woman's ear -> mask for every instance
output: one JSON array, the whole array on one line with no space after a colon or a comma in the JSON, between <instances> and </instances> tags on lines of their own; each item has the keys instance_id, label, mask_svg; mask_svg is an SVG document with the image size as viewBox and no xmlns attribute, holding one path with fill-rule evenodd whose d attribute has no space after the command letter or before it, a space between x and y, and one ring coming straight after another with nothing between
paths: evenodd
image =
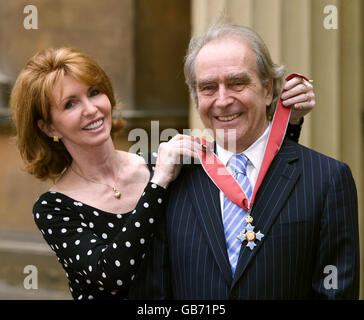
<instances>
[{"instance_id":1,"label":"woman's ear","mask_svg":"<svg viewBox=\"0 0 364 320\"><path fill-rule=\"evenodd\" d=\"M51 127L52 126L47 124L41 119L39 120L38 120L37 124L41 131L45 133L45 134L51 138L53 138L56 134L55 135L55 130Z\"/></svg>"}]
</instances>

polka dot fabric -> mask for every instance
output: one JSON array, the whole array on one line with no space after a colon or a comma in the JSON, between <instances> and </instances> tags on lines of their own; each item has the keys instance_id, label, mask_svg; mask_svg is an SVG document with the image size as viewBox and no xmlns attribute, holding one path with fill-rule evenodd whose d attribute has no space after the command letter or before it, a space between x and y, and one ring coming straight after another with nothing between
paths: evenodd
<instances>
[{"instance_id":1,"label":"polka dot fabric","mask_svg":"<svg viewBox=\"0 0 364 320\"><path fill-rule=\"evenodd\" d=\"M129 213L115 214L100 210L73 199L61 193L55 192L44 193L36 202L33 208L34 219L44 238L55 253L66 272L69 282L70 290L74 299L126 299L129 287L134 278L140 264L148 250L148 246L152 239L155 222L163 212L166 193L165 189L155 184L149 182L135 209Z\"/></svg>"}]
</instances>

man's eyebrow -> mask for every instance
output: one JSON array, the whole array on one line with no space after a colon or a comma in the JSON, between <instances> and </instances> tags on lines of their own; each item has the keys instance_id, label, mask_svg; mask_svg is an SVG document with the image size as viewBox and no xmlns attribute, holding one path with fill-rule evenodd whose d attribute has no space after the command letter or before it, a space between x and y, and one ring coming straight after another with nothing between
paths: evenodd
<instances>
[{"instance_id":1,"label":"man's eyebrow","mask_svg":"<svg viewBox=\"0 0 364 320\"><path fill-rule=\"evenodd\" d=\"M250 74L249 73L244 71L245 72L232 73L227 76L227 80L234 80L238 79L243 81L247 83L249 83L251 80L252 79ZM205 85L217 82L215 78L203 78L205 79L200 79L196 81L197 86L200 87L204 85Z\"/></svg>"},{"instance_id":2,"label":"man's eyebrow","mask_svg":"<svg viewBox=\"0 0 364 320\"><path fill-rule=\"evenodd\" d=\"M216 82L216 80L212 78L206 78L204 79L200 79L196 81L198 87L199 86L204 85Z\"/></svg>"},{"instance_id":3,"label":"man's eyebrow","mask_svg":"<svg viewBox=\"0 0 364 320\"><path fill-rule=\"evenodd\" d=\"M227 79L228 78L230 80L238 79L248 82L252 81L251 80L251 75L250 77L249 73L245 72L238 72L240 73L235 73L228 75Z\"/></svg>"}]
</instances>

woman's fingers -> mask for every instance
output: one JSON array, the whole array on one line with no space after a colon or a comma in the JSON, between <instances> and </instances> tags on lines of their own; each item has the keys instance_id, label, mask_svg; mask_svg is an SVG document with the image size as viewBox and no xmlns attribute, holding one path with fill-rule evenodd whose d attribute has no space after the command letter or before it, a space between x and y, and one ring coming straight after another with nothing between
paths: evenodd
<instances>
[{"instance_id":1,"label":"woman's fingers","mask_svg":"<svg viewBox=\"0 0 364 320\"><path fill-rule=\"evenodd\" d=\"M158 155L153 177L153 182L157 183L162 186L166 186L178 176L184 157L193 158L198 158L197 150L199 146L197 142L193 137L185 135L177 135L171 139L167 142L164 142L159 145L158 151ZM191 163L190 161L187 163Z\"/></svg>"},{"instance_id":2,"label":"woman's fingers","mask_svg":"<svg viewBox=\"0 0 364 320\"><path fill-rule=\"evenodd\" d=\"M295 77L286 82L284 87L284 91L281 96L283 105L287 107L292 106L292 109L290 121L293 123L297 123L300 119L310 112L315 106L315 96L312 84L301 77Z\"/></svg>"},{"instance_id":3,"label":"woman's fingers","mask_svg":"<svg viewBox=\"0 0 364 320\"><path fill-rule=\"evenodd\" d=\"M314 106L315 105L311 103L314 101L314 96L310 93L302 93L288 99L283 102L285 104L283 105L290 106L299 103L307 103L305 104L310 105Z\"/></svg>"},{"instance_id":4,"label":"woman's fingers","mask_svg":"<svg viewBox=\"0 0 364 320\"><path fill-rule=\"evenodd\" d=\"M293 97L298 96L298 95L307 93L309 95L314 98L314 95L313 88L312 84L304 79L299 77L296 77L288 81L284 87L284 91L281 96L282 100L286 100Z\"/></svg>"}]
</instances>

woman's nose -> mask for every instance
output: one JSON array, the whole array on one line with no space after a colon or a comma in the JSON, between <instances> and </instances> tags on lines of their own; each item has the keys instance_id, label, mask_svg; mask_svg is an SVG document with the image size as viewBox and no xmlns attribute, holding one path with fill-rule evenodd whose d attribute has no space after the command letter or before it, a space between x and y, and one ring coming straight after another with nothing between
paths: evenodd
<instances>
[{"instance_id":1,"label":"woman's nose","mask_svg":"<svg viewBox=\"0 0 364 320\"><path fill-rule=\"evenodd\" d=\"M97 108L94 104L89 98L85 98L82 102L83 106L83 113L85 116L92 115L96 113L98 109Z\"/></svg>"}]
</instances>

